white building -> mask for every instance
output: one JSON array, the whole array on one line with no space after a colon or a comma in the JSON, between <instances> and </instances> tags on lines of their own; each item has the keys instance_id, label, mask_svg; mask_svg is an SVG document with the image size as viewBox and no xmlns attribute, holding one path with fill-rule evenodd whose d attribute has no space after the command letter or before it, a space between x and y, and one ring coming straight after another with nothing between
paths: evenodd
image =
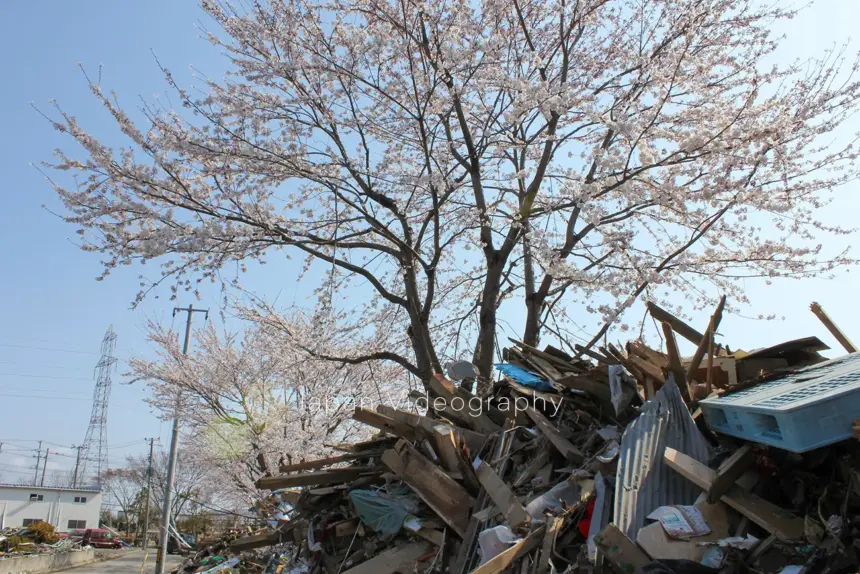
<instances>
[{"instance_id":1,"label":"white building","mask_svg":"<svg viewBox=\"0 0 860 574\"><path fill-rule=\"evenodd\" d=\"M98 528L102 496L100 490L80 488L75 489L65 488L7 485L0 485L0 528L25 526L33 522L44 521L53 525L57 531L63 532L75 529L90 528Z\"/></svg>"}]
</instances>

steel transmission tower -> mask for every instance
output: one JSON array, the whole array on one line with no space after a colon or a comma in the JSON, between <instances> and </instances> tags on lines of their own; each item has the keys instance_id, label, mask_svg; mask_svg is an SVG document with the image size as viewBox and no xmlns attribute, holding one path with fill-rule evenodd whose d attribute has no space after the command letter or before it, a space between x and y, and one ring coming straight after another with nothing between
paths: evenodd
<instances>
[{"instance_id":1,"label":"steel transmission tower","mask_svg":"<svg viewBox=\"0 0 860 574\"><path fill-rule=\"evenodd\" d=\"M80 470L76 474L78 483L101 485L102 474L108 467L107 460L108 456L107 445L107 421L108 405L111 388L111 372L114 368L117 360L114 355L117 336L111 325L103 338L101 349L101 357L95 368L95 384L90 422L80 453Z\"/></svg>"}]
</instances>

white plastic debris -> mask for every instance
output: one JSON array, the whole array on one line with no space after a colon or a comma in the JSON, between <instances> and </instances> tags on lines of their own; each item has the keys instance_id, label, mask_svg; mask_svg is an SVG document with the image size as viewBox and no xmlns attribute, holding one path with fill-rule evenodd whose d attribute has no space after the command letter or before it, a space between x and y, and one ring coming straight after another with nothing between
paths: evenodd
<instances>
[{"instance_id":1,"label":"white plastic debris","mask_svg":"<svg viewBox=\"0 0 860 574\"><path fill-rule=\"evenodd\" d=\"M505 550L511 545L522 540L514 534L508 526L504 525L500 525L492 528L486 529L479 533L478 538L478 542L481 554L481 564L484 564Z\"/></svg>"},{"instance_id":2,"label":"white plastic debris","mask_svg":"<svg viewBox=\"0 0 860 574\"><path fill-rule=\"evenodd\" d=\"M580 499L581 487L570 480L566 480L558 484L548 491L533 500L526 506L526 510L531 517L535 520L544 520L544 514L547 510L560 511L566 506L570 506Z\"/></svg>"}]
</instances>

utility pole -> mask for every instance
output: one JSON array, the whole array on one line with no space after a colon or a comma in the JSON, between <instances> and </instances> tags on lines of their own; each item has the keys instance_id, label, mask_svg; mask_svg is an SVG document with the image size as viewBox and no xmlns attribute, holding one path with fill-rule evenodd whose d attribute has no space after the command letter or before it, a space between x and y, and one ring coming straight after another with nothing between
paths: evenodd
<instances>
[{"instance_id":1,"label":"utility pole","mask_svg":"<svg viewBox=\"0 0 860 574\"><path fill-rule=\"evenodd\" d=\"M50 450L46 448L46 452L44 460L43 465L41 480L40 486L44 486L45 475L47 464L48 457Z\"/></svg>"},{"instance_id":2,"label":"utility pole","mask_svg":"<svg viewBox=\"0 0 860 574\"><path fill-rule=\"evenodd\" d=\"M38 476L39 466L41 459L41 450L42 442L40 439L39 444L39 446L37 450L37 460L35 472L34 477L34 486L37 484L38 480Z\"/></svg>"},{"instance_id":3,"label":"utility pole","mask_svg":"<svg viewBox=\"0 0 860 574\"><path fill-rule=\"evenodd\" d=\"M84 448L83 445L75 446L73 444L72 448L75 448L77 451L73 482L73 488L77 488L77 483L79 467L80 463L81 449Z\"/></svg>"},{"instance_id":4,"label":"utility pole","mask_svg":"<svg viewBox=\"0 0 860 574\"><path fill-rule=\"evenodd\" d=\"M177 392L177 398L176 409L173 422L168 464L167 481L163 504L159 546L154 574L164 574L164 559L166 555L169 536L170 514L175 467L178 454L179 426L179 409L181 397L181 393ZM194 312L203 312L208 319L208 310L196 309L191 304L186 308L173 308L173 316L178 312L187 312L187 317L185 335L182 354L187 355L190 340L192 317Z\"/></svg>"},{"instance_id":5,"label":"utility pole","mask_svg":"<svg viewBox=\"0 0 860 574\"><path fill-rule=\"evenodd\" d=\"M152 476L152 466L153 450L155 438L144 439L149 442L150 449L147 470L147 479L146 502L144 517L143 538L142 550L147 550L148 539L148 532L150 513L151 480Z\"/></svg>"}]
</instances>

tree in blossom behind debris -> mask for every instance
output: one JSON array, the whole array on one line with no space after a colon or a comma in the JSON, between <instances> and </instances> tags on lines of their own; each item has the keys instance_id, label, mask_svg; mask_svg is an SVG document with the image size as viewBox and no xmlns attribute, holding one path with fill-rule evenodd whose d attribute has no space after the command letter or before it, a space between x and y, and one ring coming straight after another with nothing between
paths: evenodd
<instances>
[{"instance_id":1,"label":"tree in blossom behind debris","mask_svg":"<svg viewBox=\"0 0 860 574\"><path fill-rule=\"evenodd\" d=\"M264 2L246 6L205 0L201 6L219 28L206 35L231 61L226 78L205 78L203 93L188 89L164 69L181 109L144 106L145 122L133 123L116 98L94 82L90 87L129 139L129 147L110 150L59 105L52 121L84 147L83 159L60 151L55 168L80 174L79 185L54 184L66 206L66 220L79 227L86 249L106 254L105 275L119 265L156 259L175 293L205 279L218 280L223 267L296 254L325 272L316 285L318 296L336 309L340 333L349 333L363 352L329 357L353 364L392 361L426 382L447 358L469 351L485 382L491 377L499 305L525 306L525 341L535 345L543 329L563 334L573 311L594 312L596 337L604 333L638 297L662 298L669 290L683 292L694 307L711 303L708 293L730 289L743 302L735 283L747 277L805 277L855 262L845 250L822 250L820 236L845 234L814 219L828 192L856 177L857 152L836 129L858 106L857 60L838 49L785 67L766 65L779 44L768 30L796 12L750 0L626 0L439 2L364 0Z\"/></svg>"},{"instance_id":2,"label":"tree in blossom behind debris","mask_svg":"<svg viewBox=\"0 0 860 574\"><path fill-rule=\"evenodd\" d=\"M159 354L155 360L134 359L129 362L135 379L147 381L153 394L149 402L167 418L172 418L177 409L184 428L183 454L208 470L207 482L224 486L227 491L246 496L256 492L252 482L266 473L278 473L278 465L321 458L332 451L324 445L370 436L369 428L359 428L351 418L355 406L371 408L380 403L405 402L402 379L408 375L399 367L372 363L347 366L315 357L313 353L336 350L333 340L322 331L325 321L312 321L296 313L288 323L278 314L278 322L246 322L247 328L241 333L219 333L211 323L196 332L191 352L184 356L177 334L157 323L149 323L149 338ZM301 348L299 340L318 340L313 348Z\"/></svg>"}]
</instances>

